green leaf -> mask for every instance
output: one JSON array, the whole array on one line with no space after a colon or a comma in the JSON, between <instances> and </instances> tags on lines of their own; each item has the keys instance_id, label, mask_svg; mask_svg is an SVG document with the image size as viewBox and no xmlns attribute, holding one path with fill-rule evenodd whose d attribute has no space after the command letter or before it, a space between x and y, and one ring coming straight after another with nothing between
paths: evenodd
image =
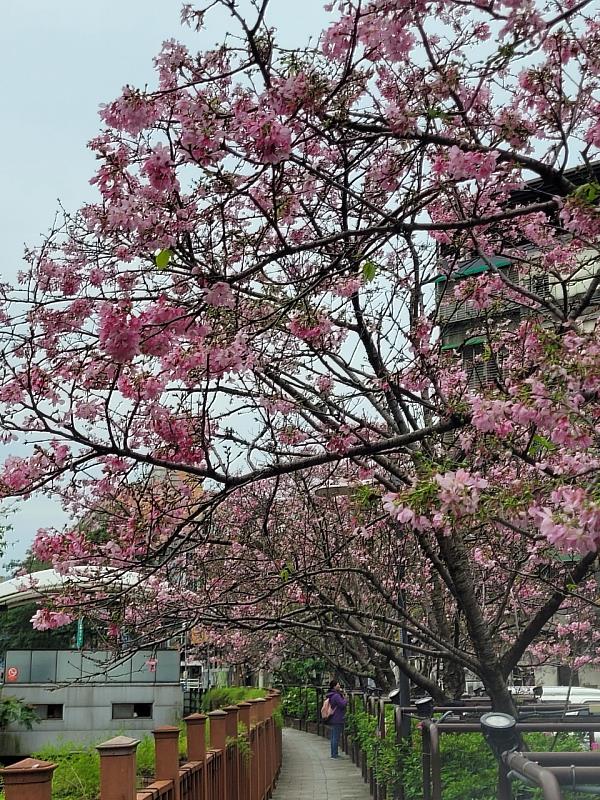
<instances>
[{"instance_id":1,"label":"green leaf","mask_svg":"<svg viewBox=\"0 0 600 800\"><path fill-rule=\"evenodd\" d=\"M163 249L158 252L155 256L155 260L156 266L159 270L164 270L168 266L170 261L173 254L170 249Z\"/></svg>"},{"instance_id":2,"label":"green leaf","mask_svg":"<svg viewBox=\"0 0 600 800\"><path fill-rule=\"evenodd\" d=\"M362 272L363 278L366 283L373 281L376 275L377 271L377 266L372 260L368 260L364 262L362 268Z\"/></svg>"},{"instance_id":3,"label":"green leaf","mask_svg":"<svg viewBox=\"0 0 600 800\"><path fill-rule=\"evenodd\" d=\"M556 445L552 441L541 435L536 433L533 437L531 444L531 449L533 453L552 452L556 450Z\"/></svg>"},{"instance_id":4,"label":"green leaf","mask_svg":"<svg viewBox=\"0 0 600 800\"><path fill-rule=\"evenodd\" d=\"M353 499L360 507L368 507L380 499L380 493L376 488L366 485L357 485L357 486L353 494Z\"/></svg>"},{"instance_id":5,"label":"green leaf","mask_svg":"<svg viewBox=\"0 0 600 800\"><path fill-rule=\"evenodd\" d=\"M600 196L600 183L594 181L592 182L586 183L580 186L573 192L573 196L584 203L593 204Z\"/></svg>"}]
</instances>

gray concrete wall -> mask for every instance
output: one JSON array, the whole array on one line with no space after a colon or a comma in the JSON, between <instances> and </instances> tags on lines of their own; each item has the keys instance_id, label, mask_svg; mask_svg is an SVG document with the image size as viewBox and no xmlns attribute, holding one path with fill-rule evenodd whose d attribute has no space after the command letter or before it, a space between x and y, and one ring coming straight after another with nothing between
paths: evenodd
<instances>
[{"instance_id":1,"label":"gray concrete wall","mask_svg":"<svg viewBox=\"0 0 600 800\"><path fill-rule=\"evenodd\" d=\"M180 684L140 684L132 683L124 684L111 683L103 684L76 685L54 688L46 684L31 684L5 685L3 691L4 696L10 695L21 699L28 704L63 704L63 719L47 719L35 724L31 731L20 725L10 724L6 731L0 732L0 755L28 755L48 743L55 743L60 740L78 743L98 743L119 734L140 738L160 725L174 724L181 718L183 709L183 695ZM114 703L152 703L152 718L122 719L112 719L112 707Z\"/></svg>"}]
</instances>

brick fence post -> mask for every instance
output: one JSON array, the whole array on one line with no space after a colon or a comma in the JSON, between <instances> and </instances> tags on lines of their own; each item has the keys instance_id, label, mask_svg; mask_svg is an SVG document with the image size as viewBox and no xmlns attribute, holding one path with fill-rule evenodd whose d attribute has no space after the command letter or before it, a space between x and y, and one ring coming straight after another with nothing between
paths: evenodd
<instances>
[{"instance_id":1,"label":"brick fence post","mask_svg":"<svg viewBox=\"0 0 600 800\"><path fill-rule=\"evenodd\" d=\"M205 761L206 755L206 724L207 718L205 714L195 713L183 718L186 724L187 736L187 757L189 761L196 762Z\"/></svg>"},{"instance_id":2,"label":"brick fence post","mask_svg":"<svg viewBox=\"0 0 600 800\"><path fill-rule=\"evenodd\" d=\"M281 754L282 732L282 726L275 724L275 740L277 748L277 774L278 776L281 769ZM280 722L283 722L283 710L281 707L281 692L277 689L273 689L274 704L276 712L280 712L279 717Z\"/></svg>"},{"instance_id":3,"label":"brick fence post","mask_svg":"<svg viewBox=\"0 0 600 800\"><path fill-rule=\"evenodd\" d=\"M251 751L240 758L240 800L251 800L251 778L253 766ZM251 719L252 703L243 701L238 704L238 718L240 723L242 723L245 729L245 734L247 738L248 747L251 747Z\"/></svg>"},{"instance_id":4,"label":"brick fence post","mask_svg":"<svg viewBox=\"0 0 600 800\"><path fill-rule=\"evenodd\" d=\"M236 744L228 748L229 753L228 770L228 800L230 795L232 800L239 800L239 750ZM227 713L226 728L226 737L230 739L237 739L238 731L238 705L224 706L223 710Z\"/></svg>"},{"instance_id":5,"label":"brick fence post","mask_svg":"<svg viewBox=\"0 0 600 800\"><path fill-rule=\"evenodd\" d=\"M136 800L136 751L139 741L125 736L117 736L97 746L100 757L100 800Z\"/></svg>"},{"instance_id":6,"label":"brick fence post","mask_svg":"<svg viewBox=\"0 0 600 800\"><path fill-rule=\"evenodd\" d=\"M6 800L51 800L52 782L53 771L57 768L55 764L30 758L26 758L6 768L0 769L0 774L3 778L5 796Z\"/></svg>"},{"instance_id":7,"label":"brick fence post","mask_svg":"<svg viewBox=\"0 0 600 800\"><path fill-rule=\"evenodd\" d=\"M175 726L161 726L154 730L156 764L155 769L155 777L157 781L164 780L172 780L174 787L174 800L179 800L180 796L179 767L179 751L178 747L179 739L179 728Z\"/></svg>"},{"instance_id":8,"label":"brick fence post","mask_svg":"<svg viewBox=\"0 0 600 800\"><path fill-rule=\"evenodd\" d=\"M261 800L266 796L266 789L268 784L267 767L267 743L265 719L266 709L266 702L264 698L258 698L252 702L256 705L257 723L257 733L259 746L257 764L259 776L259 791L258 798Z\"/></svg>"},{"instance_id":9,"label":"brick fence post","mask_svg":"<svg viewBox=\"0 0 600 800\"><path fill-rule=\"evenodd\" d=\"M187 758L189 762L202 763L202 770L200 776L196 778L197 790L199 799L204 800L207 796L207 776L206 753L206 725L207 717L203 714L195 713L185 717L187 737Z\"/></svg>"},{"instance_id":10,"label":"brick fence post","mask_svg":"<svg viewBox=\"0 0 600 800\"><path fill-rule=\"evenodd\" d=\"M265 742L264 746L265 754L265 788L268 795L272 786L272 767L274 760L272 729L273 722L272 719L273 701L269 693L264 699L263 713L265 722L264 731Z\"/></svg>"},{"instance_id":11,"label":"brick fence post","mask_svg":"<svg viewBox=\"0 0 600 800\"><path fill-rule=\"evenodd\" d=\"M210 744L211 750L221 751L220 766L220 777L219 781L221 789L218 798L226 798L227 775L226 730L227 712L220 710L215 710L208 714L210 729Z\"/></svg>"}]
</instances>

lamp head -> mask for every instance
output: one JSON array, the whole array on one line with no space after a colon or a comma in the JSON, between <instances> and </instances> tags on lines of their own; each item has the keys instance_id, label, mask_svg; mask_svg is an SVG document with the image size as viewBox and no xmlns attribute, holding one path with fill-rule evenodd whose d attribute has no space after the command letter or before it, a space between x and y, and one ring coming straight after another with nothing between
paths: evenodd
<instances>
[{"instance_id":1,"label":"lamp head","mask_svg":"<svg viewBox=\"0 0 600 800\"><path fill-rule=\"evenodd\" d=\"M503 753L517 749L519 745L519 738L516 731L516 721L514 717L505 713L492 711L485 714L480 718L480 724L485 739L496 758L500 759Z\"/></svg>"},{"instance_id":2,"label":"lamp head","mask_svg":"<svg viewBox=\"0 0 600 800\"><path fill-rule=\"evenodd\" d=\"M429 696L425 696L414 700L414 705L416 708L416 713L419 718L424 719L431 718L434 708L434 703L433 699Z\"/></svg>"},{"instance_id":3,"label":"lamp head","mask_svg":"<svg viewBox=\"0 0 600 800\"><path fill-rule=\"evenodd\" d=\"M393 705L400 705L400 688L395 688L389 692L388 697L390 701Z\"/></svg>"}]
</instances>

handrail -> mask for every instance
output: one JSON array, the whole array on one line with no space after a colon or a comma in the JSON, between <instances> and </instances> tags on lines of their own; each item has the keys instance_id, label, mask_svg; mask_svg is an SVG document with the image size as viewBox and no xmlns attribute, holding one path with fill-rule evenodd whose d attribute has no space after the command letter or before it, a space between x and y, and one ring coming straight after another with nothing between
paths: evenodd
<instances>
[{"instance_id":1,"label":"handrail","mask_svg":"<svg viewBox=\"0 0 600 800\"><path fill-rule=\"evenodd\" d=\"M544 800L562 800L562 796L559 783L554 774L547 768L543 767L536 763L531 761L521 753L517 752L508 752L503 755L502 759L507 769L514 772L532 782L537 786L542 789Z\"/></svg>"},{"instance_id":2,"label":"handrail","mask_svg":"<svg viewBox=\"0 0 600 800\"><path fill-rule=\"evenodd\" d=\"M422 735L423 800L442 800L441 760L440 751L440 735L444 733L458 733L481 732L481 723L461 722L439 722L429 719L424 719L421 726ZM545 720L537 722L518 722L514 728L519 732L593 732L598 729L598 721L586 722L566 722L562 720ZM595 758L587 758L586 763L600 764L600 757L595 753L590 753ZM564 753L557 761L557 765L564 756L580 756L589 754L574 754ZM565 768L568 769L573 763L572 759ZM585 767L581 764L583 769L592 767ZM552 794L547 796L552 799Z\"/></svg>"},{"instance_id":3,"label":"handrail","mask_svg":"<svg viewBox=\"0 0 600 800\"><path fill-rule=\"evenodd\" d=\"M422 758L423 800L442 800L440 737L443 733L481 733L479 715L491 710L491 704L480 702L476 704L464 703L434 708L434 714L453 712L461 719L448 719L441 721L434 719L421 719L422 739ZM565 707L563 703L531 703L517 706L520 714L527 715L541 715L537 718L527 718L517 722L516 730L520 732L580 732L592 734L600 729L600 715L581 717L562 717ZM528 763L537 764L544 781L553 782L545 776L544 768L556 782L572 780L573 768L577 768L577 779L588 779L592 774L581 770L600 768L600 752L582 753L526 754ZM354 710L358 704L377 721L377 729L379 737L385 736L386 724L384 709L390 705L389 699L372 693L354 690L349 692L350 709ZM373 798L385 796L385 788L378 785L374 769L367 766L365 753L354 743L346 751L350 753L353 761L362 767L364 780L368 782ZM399 737L398 717L408 714L416 716L417 707L413 706L403 707L395 705L394 728ZM508 800L510 788L506 779L506 772L500 770L499 800ZM313 723L300 718L300 728L323 734L323 726L318 719ZM585 707L581 704L569 705L569 710L578 710ZM303 687L319 694L319 687ZM555 717L547 717L552 712Z\"/></svg>"}]
</instances>

